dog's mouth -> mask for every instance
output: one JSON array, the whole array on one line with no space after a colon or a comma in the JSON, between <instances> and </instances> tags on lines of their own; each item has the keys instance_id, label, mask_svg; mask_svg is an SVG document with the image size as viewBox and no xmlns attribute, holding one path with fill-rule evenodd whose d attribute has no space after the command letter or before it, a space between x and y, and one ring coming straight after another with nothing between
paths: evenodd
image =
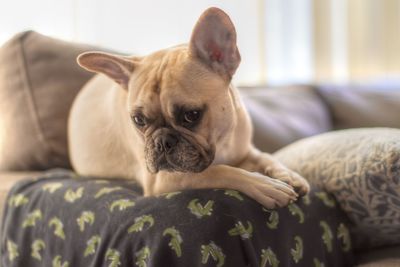
<instances>
[{"instance_id":1,"label":"dog's mouth","mask_svg":"<svg viewBox=\"0 0 400 267\"><path fill-rule=\"evenodd\" d=\"M164 147L160 148L160 144L153 140L147 142L145 154L146 154L146 162L148 170L153 173L156 173L162 170L173 172L200 172L206 169L211 164L214 159L214 149L206 149L197 143L192 141L192 142L179 135L174 142L173 146L165 148Z\"/></svg>"}]
</instances>

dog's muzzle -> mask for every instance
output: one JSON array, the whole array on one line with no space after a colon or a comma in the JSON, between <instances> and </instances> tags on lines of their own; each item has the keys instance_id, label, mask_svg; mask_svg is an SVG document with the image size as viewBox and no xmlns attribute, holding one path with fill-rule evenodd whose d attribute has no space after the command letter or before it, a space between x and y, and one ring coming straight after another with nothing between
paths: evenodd
<instances>
[{"instance_id":1,"label":"dog's muzzle","mask_svg":"<svg viewBox=\"0 0 400 267\"><path fill-rule=\"evenodd\" d=\"M172 152L176 146L178 142L178 140L176 136L172 134L168 133L167 134L161 135L155 138L154 143L157 153L163 153L168 154Z\"/></svg>"},{"instance_id":2,"label":"dog's muzzle","mask_svg":"<svg viewBox=\"0 0 400 267\"><path fill-rule=\"evenodd\" d=\"M145 151L147 167L150 172L155 173L161 170L185 172L200 172L207 168L212 162L214 158L214 151L209 149L208 150L204 148L199 144L184 137L178 132L172 129L167 128L163 128L155 131L150 138L146 141L146 149Z\"/></svg>"}]
</instances>

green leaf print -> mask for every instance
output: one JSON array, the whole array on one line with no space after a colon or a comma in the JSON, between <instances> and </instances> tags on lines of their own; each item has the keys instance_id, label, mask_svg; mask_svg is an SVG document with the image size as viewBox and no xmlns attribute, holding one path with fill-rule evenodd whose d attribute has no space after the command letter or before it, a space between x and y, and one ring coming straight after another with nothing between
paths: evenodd
<instances>
[{"instance_id":1,"label":"green leaf print","mask_svg":"<svg viewBox=\"0 0 400 267\"><path fill-rule=\"evenodd\" d=\"M64 240L65 240L65 234L63 228L64 226L60 219L56 217L53 217L49 222L48 224L50 228L51 227L54 226L54 234Z\"/></svg>"},{"instance_id":2,"label":"green leaf print","mask_svg":"<svg viewBox=\"0 0 400 267\"><path fill-rule=\"evenodd\" d=\"M36 225L36 221L42 219L42 213L38 208L27 215L27 218L23 221L22 226L23 228L30 227L34 227Z\"/></svg>"},{"instance_id":3,"label":"green leaf print","mask_svg":"<svg viewBox=\"0 0 400 267\"><path fill-rule=\"evenodd\" d=\"M172 250L174 250L177 256L180 257L181 257L182 254L181 245L183 241L181 236L178 230L177 231L175 227L168 227L170 228L166 228L163 233L163 236L170 235L171 237L170 241L168 244Z\"/></svg>"},{"instance_id":4,"label":"green leaf print","mask_svg":"<svg viewBox=\"0 0 400 267\"><path fill-rule=\"evenodd\" d=\"M135 202L128 199L118 199L120 200L116 200L111 203L110 208L109 207L110 212L113 212L114 210L114 208L118 208L119 211L122 211L127 209L127 208L135 206Z\"/></svg>"},{"instance_id":5,"label":"green leaf print","mask_svg":"<svg viewBox=\"0 0 400 267\"><path fill-rule=\"evenodd\" d=\"M333 238L333 235L330 227L326 221L320 221L320 226L321 226L323 230L322 239L327 248L328 253L329 252L332 252L333 246L332 242Z\"/></svg>"},{"instance_id":6,"label":"green leaf print","mask_svg":"<svg viewBox=\"0 0 400 267\"><path fill-rule=\"evenodd\" d=\"M22 194L17 194L10 197L8 203L10 207L15 206L13 207L18 207L27 204L29 201L29 199Z\"/></svg>"},{"instance_id":7,"label":"green leaf print","mask_svg":"<svg viewBox=\"0 0 400 267\"><path fill-rule=\"evenodd\" d=\"M64 261L62 264L61 259L61 257L62 256L58 255L57 256L53 258L52 265L52 267L69 267L69 265L68 261Z\"/></svg>"},{"instance_id":8,"label":"green leaf print","mask_svg":"<svg viewBox=\"0 0 400 267\"><path fill-rule=\"evenodd\" d=\"M295 236L294 238L295 242L295 246L294 250L292 247L291 252L291 254L295 263L298 263L303 257L303 241L301 237L299 236Z\"/></svg>"},{"instance_id":9,"label":"green leaf print","mask_svg":"<svg viewBox=\"0 0 400 267\"><path fill-rule=\"evenodd\" d=\"M177 195L178 195L182 192L178 191L176 192L172 192L165 194L164 195L166 199L170 199Z\"/></svg>"},{"instance_id":10,"label":"green leaf print","mask_svg":"<svg viewBox=\"0 0 400 267\"><path fill-rule=\"evenodd\" d=\"M87 223L91 225L93 225L93 224L95 220L95 216L94 212L90 211L83 211L80 216L81 217L77 218L77 223L81 232L82 232L85 230L85 226Z\"/></svg>"},{"instance_id":11,"label":"green leaf print","mask_svg":"<svg viewBox=\"0 0 400 267\"><path fill-rule=\"evenodd\" d=\"M272 211L269 217L267 222L267 226L271 229L277 229L277 228L279 221L279 213L275 211Z\"/></svg>"},{"instance_id":12,"label":"green leaf print","mask_svg":"<svg viewBox=\"0 0 400 267\"><path fill-rule=\"evenodd\" d=\"M18 247L14 242L8 239L7 242L7 249L9 261L11 262L19 256Z\"/></svg>"},{"instance_id":13,"label":"green leaf print","mask_svg":"<svg viewBox=\"0 0 400 267\"><path fill-rule=\"evenodd\" d=\"M110 261L108 267L117 267L121 265L120 258L120 252L114 249L108 249L106 253L106 260Z\"/></svg>"},{"instance_id":14,"label":"green leaf print","mask_svg":"<svg viewBox=\"0 0 400 267\"><path fill-rule=\"evenodd\" d=\"M308 194L306 195L305 195L301 198L303 203L308 206L309 205L311 204L311 199L309 194Z\"/></svg>"},{"instance_id":15,"label":"green leaf print","mask_svg":"<svg viewBox=\"0 0 400 267\"><path fill-rule=\"evenodd\" d=\"M97 184L107 184L111 181L105 180L95 180L94 183Z\"/></svg>"},{"instance_id":16,"label":"green leaf print","mask_svg":"<svg viewBox=\"0 0 400 267\"><path fill-rule=\"evenodd\" d=\"M53 183L48 183L42 186L42 190L45 191L47 191L52 194L59 189L63 187L63 184L61 183L55 182L51 182Z\"/></svg>"},{"instance_id":17,"label":"green leaf print","mask_svg":"<svg viewBox=\"0 0 400 267\"><path fill-rule=\"evenodd\" d=\"M150 255L150 249L146 246L139 251L134 255L137 257L136 263L135 261L136 266L141 267L147 267L147 261Z\"/></svg>"},{"instance_id":18,"label":"green leaf print","mask_svg":"<svg viewBox=\"0 0 400 267\"><path fill-rule=\"evenodd\" d=\"M46 248L46 246L43 240L41 239L37 239L32 243L31 248L31 256L36 259L40 261L42 260L42 257L40 253L42 250Z\"/></svg>"},{"instance_id":19,"label":"green leaf print","mask_svg":"<svg viewBox=\"0 0 400 267\"><path fill-rule=\"evenodd\" d=\"M314 265L314 267L325 267L325 264L320 261L319 259L315 258L313 259Z\"/></svg>"},{"instance_id":20,"label":"green leaf print","mask_svg":"<svg viewBox=\"0 0 400 267\"><path fill-rule=\"evenodd\" d=\"M87 241L87 245L85 250L84 253L84 257L95 254L96 251L101 241L101 237L98 235L94 235Z\"/></svg>"},{"instance_id":21,"label":"green leaf print","mask_svg":"<svg viewBox=\"0 0 400 267\"><path fill-rule=\"evenodd\" d=\"M154 218L151 216L153 215L142 215L142 216L135 218L135 223L128 228L128 233L137 232L138 232L142 231L146 223L148 224L148 228L147 229L153 226L154 224Z\"/></svg>"},{"instance_id":22,"label":"green leaf print","mask_svg":"<svg viewBox=\"0 0 400 267\"><path fill-rule=\"evenodd\" d=\"M269 246L267 250L263 249L261 251L261 262L260 267L267 267L267 262L268 264L268 266L274 267L278 267L280 261L277 259L276 255Z\"/></svg>"},{"instance_id":23,"label":"green leaf print","mask_svg":"<svg viewBox=\"0 0 400 267\"><path fill-rule=\"evenodd\" d=\"M247 223L247 229L240 220L235 225L235 227L229 230L228 233L230 236L234 236L241 235L239 236L243 239L248 239L252 237L253 229L252 225L248 220Z\"/></svg>"},{"instance_id":24,"label":"green leaf print","mask_svg":"<svg viewBox=\"0 0 400 267\"><path fill-rule=\"evenodd\" d=\"M299 223L302 224L304 223L304 219L305 219L303 211L300 208L297 204L293 203L292 203L288 205L288 208L290 212L293 216L298 216L299 218Z\"/></svg>"},{"instance_id":25,"label":"green leaf print","mask_svg":"<svg viewBox=\"0 0 400 267\"><path fill-rule=\"evenodd\" d=\"M338 233L337 235L338 239L341 239L343 244L342 247L343 251L347 252L350 251L351 247L351 241L349 229L342 223L341 223L338 228Z\"/></svg>"},{"instance_id":26,"label":"green leaf print","mask_svg":"<svg viewBox=\"0 0 400 267\"><path fill-rule=\"evenodd\" d=\"M336 204L335 200L331 197L325 192L316 192L315 194L324 204L325 205L332 208L336 206Z\"/></svg>"},{"instance_id":27,"label":"green leaf print","mask_svg":"<svg viewBox=\"0 0 400 267\"><path fill-rule=\"evenodd\" d=\"M270 214L269 215L267 222L267 227L270 229L276 229L278 228L279 220L279 214L278 212L274 210L270 210L263 207L262 210Z\"/></svg>"},{"instance_id":28,"label":"green leaf print","mask_svg":"<svg viewBox=\"0 0 400 267\"><path fill-rule=\"evenodd\" d=\"M267 224L268 229L277 229L277 227L279 223L279 213L277 211L271 210L270 210L263 208L263 212L264 211L270 214L269 215L266 225Z\"/></svg>"},{"instance_id":29,"label":"green leaf print","mask_svg":"<svg viewBox=\"0 0 400 267\"><path fill-rule=\"evenodd\" d=\"M243 197L238 191L234 190L225 190L225 193L224 194L235 198L239 200L239 201L243 201L244 199Z\"/></svg>"},{"instance_id":30,"label":"green leaf print","mask_svg":"<svg viewBox=\"0 0 400 267\"><path fill-rule=\"evenodd\" d=\"M192 214L193 214L198 218L200 219L201 218L204 216L211 216L213 209L212 210L214 202L214 201L209 200L204 206L199 203L198 204L198 199L194 199L189 203L188 208Z\"/></svg>"},{"instance_id":31,"label":"green leaf print","mask_svg":"<svg viewBox=\"0 0 400 267\"><path fill-rule=\"evenodd\" d=\"M105 187L101 189L96 193L95 197L96 199L101 197L102 196L110 193L116 191L123 189L122 187L118 186L116 187Z\"/></svg>"},{"instance_id":32,"label":"green leaf print","mask_svg":"<svg viewBox=\"0 0 400 267\"><path fill-rule=\"evenodd\" d=\"M72 203L79 199L83 196L84 188L85 187L80 187L75 191L71 190L73 189L68 189L66 192L64 196L64 198L67 202Z\"/></svg>"},{"instance_id":33,"label":"green leaf print","mask_svg":"<svg viewBox=\"0 0 400 267\"><path fill-rule=\"evenodd\" d=\"M201 245L202 263L205 264L207 263L210 257L211 256L213 260L217 262L217 267L221 267L224 265L225 261L225 256L221 248L216 245L212 240L209 245Z\"/></svg>"}]
</instances>

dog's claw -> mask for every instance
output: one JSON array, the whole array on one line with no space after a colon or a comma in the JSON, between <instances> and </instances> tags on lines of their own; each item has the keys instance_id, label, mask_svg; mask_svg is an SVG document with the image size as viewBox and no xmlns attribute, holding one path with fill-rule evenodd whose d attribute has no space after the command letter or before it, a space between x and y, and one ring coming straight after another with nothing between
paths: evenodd
<instances>
[{"instance_id":1,"label":"dog's claw","mask_svg":"<svg viewBox=\"0 0 400 267\"><path fill-rule=\"evenodd\" d=\"M296 196L302 196L308 193L310 189L310 187L308 183L302 176L295 172L288 169L283 169L279 168L275 169L269 167L265 169L266 174L272 177L273 178L277 179L286 183L296 192Z\"/></svg>"}]
</instances>

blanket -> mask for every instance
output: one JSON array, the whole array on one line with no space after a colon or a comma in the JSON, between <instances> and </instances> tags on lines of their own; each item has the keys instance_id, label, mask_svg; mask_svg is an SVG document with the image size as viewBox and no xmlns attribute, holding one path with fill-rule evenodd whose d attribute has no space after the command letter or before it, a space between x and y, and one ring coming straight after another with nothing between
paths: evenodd
<instances>
[{"instance_id":1,"label":"blanket","mask_svg":"<svg viewBox=\"0 0 400 267\"><path fill-rule=\"evenodd\" d=\"M71 171L55 170L41 176L16 184L9 193L3 219L0 248L1 254L1 266L6 267L16 266L23 267L49 266L60 267L135 266L139 267L152 266L255 266L259 267L274 266L352 266L353 257L347 217L340 209L332 196L323 191L314 191L287 207L273 210L267 209L238 191L218 189L212 190L192 190L170 193L154 197L143 197L140 187L133 181L113 179L98 179L91 177L79 177Z\"/></svg>"}]
</instances>

